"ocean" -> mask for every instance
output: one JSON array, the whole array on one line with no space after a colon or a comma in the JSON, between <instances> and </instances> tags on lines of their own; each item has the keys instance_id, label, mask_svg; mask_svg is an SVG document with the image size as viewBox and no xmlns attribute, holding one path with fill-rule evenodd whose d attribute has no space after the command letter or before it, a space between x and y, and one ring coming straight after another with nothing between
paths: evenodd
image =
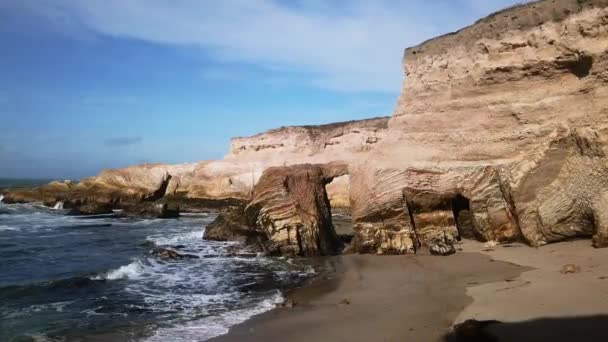
<instances>
[{"instance_id":1,"label":"ocean","mask_svg":"<svg viewBox=\"0 0 608 342\"><path fill-rule=\"evenodd\" d=\"M325 266L317 260L238 256L233 250L240 247L235 243L203 241L203 228L215 218L214 214L187 214L176 220L144 219L109 216L84 217L68 216L66 210L48 208L38 204L0 204L0 341L201 341L226 333L230 327L251 317L269 310L282 301L284 291L302 285ZM191 254L199 257L174 260L163 260L150 253L157 246L170 246L181 253Z\"/></svg>"}]
</instances>

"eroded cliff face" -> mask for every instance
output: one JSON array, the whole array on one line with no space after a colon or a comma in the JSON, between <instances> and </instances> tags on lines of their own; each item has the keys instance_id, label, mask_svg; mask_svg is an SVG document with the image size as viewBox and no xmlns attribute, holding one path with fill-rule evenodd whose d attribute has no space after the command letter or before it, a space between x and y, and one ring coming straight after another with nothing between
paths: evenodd
<instances>
[{"instance_id":1,"label":"eroded cliff face","mask_svg":"<svg viewBox=\"0 0 608 342\"><path fill-rule=\"evenodd\" d=\"M192 208L231 205L238 201L250 201L255 186L266 169L273 167L310 163L350 162L366 154L385 137L389 117L371 119L316 126L283 127L250 137L233 139L230 153L222 160L179 165L157 164L144 164L121 169L105 170L97 176L88 178L75 185L59 187L55 183L40 188L15 191L6 194L5 202L21 202L42 201L52 206L58 201L68 201L67 205L79 206L92 202L115 205L120 208L122 203L159 201L173 203L187 209ZM348 175L342 175L326 187L332 207L337 211L350 211L350 180Z\"/></svg>"},{"instance_id":2,"label":"eroded cliff face","mask_svg":"<svg viewBox=\"0 0 608 342\"><path fill-rule=\"evenodd\" d=\"M407 50L404 57L405 81L386 139L378 145L376 151L352 167L351 198L357 231L356 242L359 250L381 253L404 253L416 250L417 246L451 242L464 234L487 240L507 241L523 238L534 246L575 236L594 236L595 246L605 245L605 207L608 117L608 1L576 1L564 0L538 2L502 11L456 33L437 38Z\"/></svg>"},{"instance_id":3,"label":"eroded cliff face","mask_svg":"<svg viewBox=\"0 0 608 342\"><path fill-rule=\"evenodd\" d=\"M167 194L193 198L204 198L219 199L229 197L243 199L250 199L254 187L265 170L270 167L286 166L309 163L350 162L368 153L378 143L386 137L389 117L371 119L314 126L305 126L283 127L250 137L232 139L231 151L223 160L200 163L190 172L176 176L169 186ZM345 176L333 182L328 188L330 200L335 207L349 210L349 177Z\"/></svg>"}]
</instances>

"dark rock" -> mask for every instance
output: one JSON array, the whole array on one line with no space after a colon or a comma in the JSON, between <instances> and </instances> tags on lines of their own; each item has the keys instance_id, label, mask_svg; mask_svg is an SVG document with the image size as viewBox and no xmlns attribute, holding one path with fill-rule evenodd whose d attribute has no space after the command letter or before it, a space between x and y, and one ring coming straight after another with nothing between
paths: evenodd
<instances>
[{"instance_id":1,"label":"dark rock","mask_svg":"<svg viewBox=\"0 0 608 342\"><path fill-rule=\"evenodd\" d=\"M196 255L191 254L179 253L177 251L170 249L162 247L159 247L154 249L151 253L151 254L156 256L162 259L197 259L200 258Z\"/></svg>"},{"instance_id":2,"label":"dark rock","mask_svg":"<svg viewBox=\"0 0 608 342\"><path fill-rule=\"evenodd\" d=\"M178 218L180 215L180 208L172 204L165 203L161 202L145 202L141 202L125 203L121 204L121 208L123 209L125 214L133 216L151 218L161 218L165 219L170 218Z\"/></svg>"},{"instance_id":3,"label":"dark rock","mask_svg":"<svg viewBox=\"0 0 608 342\"><path fill-rule=\"evenodd\" d=\"M215 220L205 227L203 238L207 240L218 241L237 241L245 243L252 243L252 239L259 235L250 225L245 214L245 209L244 205L238 205L240 206L229 207L225 209L217 216Z\"/></svg>"},{"instance_id":4,"label":"dark rock","mask_svg":"<svg viewBox=\"0 0 608 342\"><path fill-rule=\"evenodd\" d=\"M113 214L112 205L105 203L90 202L73 209L67 215L94 215Z\"/></svg>"},{"instance_id":5,"label":"dark rock","mask_svg":"<svg viewBox=\"0 0 608 342\"><path fill-rule=\"evenodd\" d=\"M444 337L444 341L449 342L491 342L498 340L485 330L489 325L501 323L497 321L479 321L471 319L456 325L453 327L451 332Z\"/></svg>"}]
</instances>

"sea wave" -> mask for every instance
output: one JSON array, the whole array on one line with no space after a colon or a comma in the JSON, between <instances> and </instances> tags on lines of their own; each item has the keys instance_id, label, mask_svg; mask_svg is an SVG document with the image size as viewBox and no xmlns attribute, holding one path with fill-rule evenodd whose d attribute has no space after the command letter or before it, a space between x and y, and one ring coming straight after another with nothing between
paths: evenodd
<instances>
[{"instance_id":1,"label":"sea wave","mask_svg":"<svg viewBox=\"0 0 608 342\"><path fill-rule=\"evenodd\" d=\"M159 246L168 245L176 245L185 244L193 242L201 242L203 234L202 230L199 231L193 231L182 233L176 234L171 236L163 235L154 235L147 237L147 240L152 242Z\"/></svg>"},{"instance_id":2,"label":"sea wave","mask_svg":"<svg viewBox=\"0 0 608 342\"><path fill-rule=\"evenodd\" d=\"M131 263L127 265L121 266L118 268L96 276L91 278L93 280L107 280L130 279L136 279L140 277L144 271L144 266L140 260Z\"/></svg>"},{"instance_id":3,"label":"sea wave","mask_svg":"<svg viewBox=\"0 0 608 342\"><path fill-rule=\"evenodd\" d=\"M241 323L255 316L271 310L281 303L284 299L280 291L275 291L273 294L253 307L226 312L219 315L208 317L183 324L175 327L161 328L156 331L154 335L144 340L147 342L175 341L179 342L204 341L228 333L230 327Z\"/></svg>"}]
</instances>

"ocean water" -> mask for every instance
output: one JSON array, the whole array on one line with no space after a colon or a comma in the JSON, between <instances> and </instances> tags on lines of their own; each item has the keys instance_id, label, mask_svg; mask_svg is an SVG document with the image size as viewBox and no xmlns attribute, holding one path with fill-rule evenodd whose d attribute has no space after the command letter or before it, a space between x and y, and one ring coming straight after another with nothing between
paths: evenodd
<instances>
[{"instance_id":1,"label":"ocean water","mask_svg":"<svg viewBox=\"0 0 608 342\"><path fill-rule=\"evenodd\" d=\"M0 178L0 188L12 188L25 187L38 186L42 185L47 184L53 180L49 179L25 179L5 178Z\"/></svg>"},{"instance_id":2,"label":"ocean water","mask_svg":"<svg viewBox=\"0 0 608 342\"><path fill-rule=\"evenodd\" d=\"M237 244L206 241L202 240L203 227L214 219L214 214L188 215L176 220L152 220L102 216L91 218L67 216L65 210L47 208L37 204L0 204L0 341L202 341L227 332L229 327L270 309L282 300L282 291L301 285L324 266L308 260L293 260L278 258L233 256ZM181 253L196 255L199 259L161 260L149 252L157 246L171 246Z\"/></svg>"}]
</instances>

